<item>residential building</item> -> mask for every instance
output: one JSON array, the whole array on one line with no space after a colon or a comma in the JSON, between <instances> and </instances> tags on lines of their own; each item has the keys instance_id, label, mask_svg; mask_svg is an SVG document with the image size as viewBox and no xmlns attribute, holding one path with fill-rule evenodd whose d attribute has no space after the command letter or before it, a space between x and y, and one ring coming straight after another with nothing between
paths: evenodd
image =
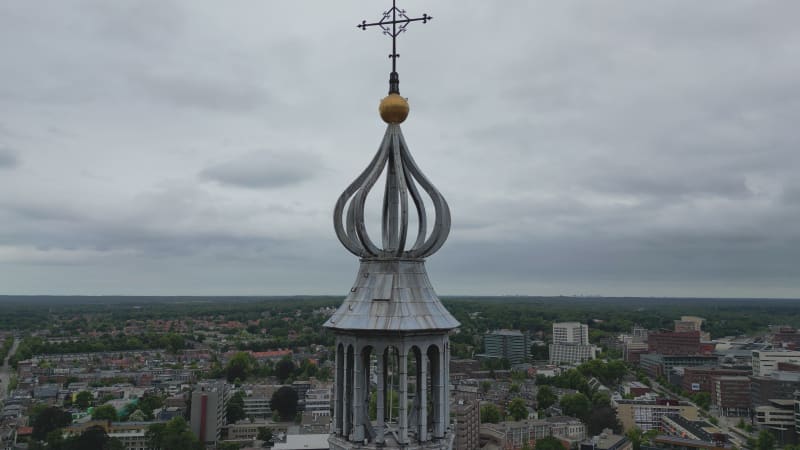
<instances>
[{"instance_id":1,"label":"residential building","mask_svg":"<svg viewBox=\"0 0 800 450\"><path fill-rule=\"evenodd\" d=\"M481 435L486 434L498 436L502 449L520 449L526 444L530 445L537 440L546 437L552 436L568 442L576 443L586 439L586 426L580 420L570 417L552 417L542 420L507 421L496 424L485 424L481 426Z\"/></svg>"},{"instance_id":2,"label":"residential building","mask_svg":"<svg viewBox=\"0 0 800 450\"><path fill-rule=\"evenodd\" d=\"M461 450L478 450L480 446L479 434L480 430L480 404L478 400L471 400L459 399L451 408L451 415L454 422L453 426L455 435L453 448Z\"/></svg>"},{"instance_id":3,"label":"residential building","mask_svg":"<svg viewBox=\"0 0 800 450\"><path fill-rule=\"evenodd\" d=\"M588 326L577 322L562 322L553 324L553 343L549 347L549 354L550 362L554 364L559 364L563 363L572 364L579 364L596 358L597 348L589 343L588 334Z\"/></svg>"},{"instance_id":4,"label":"residential building","mask_svg":"<svg viewBox=\"0 0 800 450\"><path fill-rule=\"evenodd\" d=\"M800 436L800 391L796 391L794 395L795 404L794 402L795 417L795 430L797 435Z\"/></svg>"},{"instance_id":5,"label":"residential building","mask_svg":"<svg viewBox=\"0 0 800 450\"><path fill-rule=\"evenodd\" d=\"M222 427L226 424L226 408L231 395L229 387L224 381L198 384L192 394L190 422L191 430L204 444L215 444L220 439Z\"/></svg>"},{"instance_id":6,"label":"residential building","mask_svg":"<svg viewBox=\"0 0 800 450\"><path fill-rule=\"evenodd\" d=\"M576 322L562 322L553 324L553 344L574 344L587 345L589 344L588 331L588 325Z\"/></svg>"},{"instance_id":7,"label":"residential building","mask_svg":"<svg viewBox=\"0 0 800 450\"><path fill-rule=\"evenodd\" d=\"M484 353L487 357L504 358L514 364L527 361L530 347L528 337L518 330L494 330L484 335Z\"/></svg>"}]
</instances>

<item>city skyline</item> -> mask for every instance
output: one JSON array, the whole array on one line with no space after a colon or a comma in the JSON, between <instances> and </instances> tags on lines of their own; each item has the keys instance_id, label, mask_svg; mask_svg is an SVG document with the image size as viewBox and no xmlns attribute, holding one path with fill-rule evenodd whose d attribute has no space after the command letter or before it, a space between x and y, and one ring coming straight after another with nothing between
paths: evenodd
<instances>
[{"instance_id":1,"label":"city skyline","mask_svg":"<svg viewBox=\"0 0 800 450\"><path fill-rule=\"evenodd\" d=\"M407 1L400 5L414 15L429 13L435 22L399 38L401 93L409 98L411 113L402 129L419 165L449 201L454 221L450 240L427 264L440 294L768 297L797 297L800 290L800 231L800 187L792 171L800 165L793 119L800 114L795 49L800 43L800 32L792 21L800 7L788 2L769 8L755 1L698 4L694 2L548 3L517 1L500 3ZM227 9L212 2L164 1L117 2L85 1L46 6L35 2L0 4L0 71L0 273L1 294L259 295L347 293L358 261L340 248L330 224L334 201L374 153L385 130L376 109L387 89L389 41L356 29L361 20L378 18L381 5L369 2L278 4L242 1Z\"/></svg>"}]
</instances>

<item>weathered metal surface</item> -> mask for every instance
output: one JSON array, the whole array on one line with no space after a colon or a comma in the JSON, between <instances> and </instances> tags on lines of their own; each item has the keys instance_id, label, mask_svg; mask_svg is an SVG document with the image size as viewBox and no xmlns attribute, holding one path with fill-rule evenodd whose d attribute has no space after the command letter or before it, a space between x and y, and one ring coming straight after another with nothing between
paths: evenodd
<instances>
[{"instance_id":1,"label":"weathered metal surface","mask_svg":"<svg viewBox=\"0 0 800 450\"><path fill-rule=\"evenodd\" d=\"M334 227L338 238L351 253L363 258L424 258L433 254L445 243L450 230L450 211L445 199L425 176L413 160L398 124L389 124L382 142L375 156L369 165L340 196L334 209ZM368 194L385 169L387 173L383 202L381 237L381 247L375 244L367 231L365 215L365 205ZM413 203L417 218L416 236L410 249L406 249L409 229L409 203ZM426 206L417 186L418 185L429 195L434 211L434 221L432 229L428 235L428 220Z\"/></svg>"},{"instance_id":2,"label":"weathered metal surface","mask_svg":"<svg viewBox=\"0 0 800 450\"><path fill-rule=\"evenodd\" d=\"M422 260L387 259L389 260L362 260L360 269L353 287L344 302L325 324L325 327L337 330L411 331L450 330L459 326L458 322L441 303L430 283Z\"/></svg>"}]
</instances>

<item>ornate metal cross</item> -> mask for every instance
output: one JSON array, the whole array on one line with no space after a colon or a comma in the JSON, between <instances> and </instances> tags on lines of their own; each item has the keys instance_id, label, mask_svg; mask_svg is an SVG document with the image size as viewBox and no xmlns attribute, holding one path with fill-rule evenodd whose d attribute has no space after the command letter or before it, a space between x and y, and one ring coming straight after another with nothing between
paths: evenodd
<instances>
[{"instance_id":1,"label":"ornate metal cross","mask_svg":"<svg viewBox=\"0 0 800 450\"><path fill-rule=\"evenodd\" d=\"M392 72L390 76L390 89L389 93L395 93L399 94L399 78L396 68L396 60L400 56L397 52L396 40L399 35L405 31L410 23L420 21L424 24L433 19L433 17L425 14L418 18L409 18L404 9L399 9L396 5L396 0L392 0L393 4L391 9L383 13L383 17L378 22L368 23L365 19L357 27L365 31L369 27L378 26L383 30L383 34L392 37L392 52L389 56L392 61Z\"/></svg>"}]
</instances>

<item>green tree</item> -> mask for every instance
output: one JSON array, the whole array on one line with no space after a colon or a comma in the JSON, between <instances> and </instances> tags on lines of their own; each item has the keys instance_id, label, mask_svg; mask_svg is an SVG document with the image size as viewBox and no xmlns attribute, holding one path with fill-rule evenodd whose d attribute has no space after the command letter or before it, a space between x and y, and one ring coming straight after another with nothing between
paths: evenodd
<instances>
[{"instance_id":1,"label":"green tree","mask_svg":"<svg viewBox=\"0 0 800 450\"><path fill-rule=\"evenodd\" d=\"M70 438L65 441L60 448L62 450L124 450L124 447L120 441L109 437L103 428L99 427L90 427L81 434Z\"/></svg>"},{"instance_id":2,"label":"green tree","mask_svg":"<svg viewBox=\"0 0 800 450\"><path fill-rule=\"evenodd\" d=\"M77 393L75 399L74 405L82 410L86 410L90 406L92 405L94 398L91 392L87 391L82 391Z\"/></svg>"},{"instance_id":3,"label":"green tree","mask_svg":"<svg viewBox=\"0 0 800 450\"><path fill-rule=\"evenodd\" d=\"M480 417L481 423L497 423L501 421L501 415L499 409L495 405L491 404L487 404L482 406L480 410Z\"/></svg>"},{"instance_id":4,"label":"green tree","mask_svg":"<svg viewBox=\"0 0 800 450\"><path fill-rule=\"evenodd\" d=\"M611 402L610 399L610 395L606 392L602 391L598 391L593 394L591 399L592 405L595 409L606 406L610 406Z\"/></svg>"},{"instance_id":5,"label":"green tree","mask_svg":"<svg viewBox=\"0 0 800 450\"><path fill-rule=\"evenodd\" d=\"M574 394L569 394L562 396L559 403L564 414L570 416L583 419L588 416L592 406L590 400L584 393L579 392Z\"/></svg>"},{"instance_id":6,"label":"green tree","mask_svg":"<svg viewBox=\"0 0 800 450\"><path fill-rule=\"evenodd\" d=\"M237 379L242 380L246 380L249 375L253 372L256 363L252 355L246 352L238 352L231 357L225 368L225 375L228 382L232 382Z\"/></svg>"},{"instance_id":7,"label":"green tree","mask_svg":"<svg viewBox=\"0 0 800 450\"><path fill-rule=\"evenodd\" d=\"M33 428L32 435L34 439L41 440L45 438L49 433L55 430L66 426L72 423L72 415L58 407L44 407L43 409L35 410L31 421Z\"/></svg>"},{"instance_id":8,"label":"green tree","mask_svg":"<svg viewBox=\"0 0 800 450\"><path fill-rule=\"evenodd\" d=\"M508 407L508 412L515 421L523 420L528 417L528 411L527 406L525 400L519 397L515 397L510 403Z\"/></svg>"},{"instance_id":9,"label":"green tree","mask_svg":"<svg viewBox=\"0 0 800 450\"><path fill-rule=\"evenodd\" d=\"M546 385L542 385L544 386L539 386L537 394L537 407L540 409L546 409L556 403L558 399L552 388Z\"/></svg>"},{"instance_id":10,"label":"green tree","mask_svg":"<svg viewBox=\"0 0 800 450\"><path fill-rule=\"evenodd\" d=\"M535 450L565 450L564 446L560 440L551 436L541 438L536 441Z\"/></svg>"},{"instance_id":11,"label":"green tree","mask_svg":"<svg viewBox=\"0 0 800 450\"><path fill-rule=\"evenodd\" d=\"M150 448L154 450L203 450L204 446L195 435L191 432L186 421L181 417L175 417L166 423L157 423L150 426L145 436Z\"/></svg>"},{"instance_id":12,"label":"green tree","mask_svg":"<svg viewBox=\"0 0 800 450\"><path fill-rule=\"evenodd\" d=\"M102 420L115 421L118 419L118 415L117 411L113 406L109 404L105 404L94 408L91 415L93 420Z\"/></svg>"},{"instance_id":13,"label":"green tree","mask_svg":"<svg viewBox=\"0 0 800 450\"><path fill-rule=\"evenodd\" d=\"M276 364L275 369L275 374L278 379L283 384L288 378L294 374L296 367L293 361L288 357L282 359Z\"/></svg>"},{"instance_id":14,"label":"green tree","mask_svg":"<svg viewBox=\"0 0 800 450\"><path fill-rule=\"evenodd\" d=\"M242 392L238 391L230 398L226 411L227 422L232 424L237 422L247 417L244 408L244 398Z\"/></svg>"},{"instance_id":15,"label":"green tree","mask_svg":"<svg viewBox=\"0 0 800 450\"><path fill-rule=\"evenodd\" d=\"M641 450L643 439L643 433L641 429L634 427L627 431L625 435L632 444L633 446L633 450Z\"/></svg>"},{"instance_id":16,"label":"green tree","mask_svg":"<svg viewBox=\"0 0 800 450\"><path fill-rule=\"evenodd\" d=\"M604 429L608 428L618 433L622 428L617 418L615 410L609 406L601 406L599 407L593 407L585 418L587 429L590 435L594 436L602 433Z\"/></svg>"},{"instance_id":17,"label":"green tree","mask_svg":"<svg viewBox=\"0 0 800 450\"><path fill-rule=\"evenodd\" d=\"M285 421L293 420L297 411L298 396L295 390L287 386L283 386L273 393L271 400L271 409L279 413L281 419Z\"/></svg>"},{"instance_id":18,"label":"green tree","mask_svg":"<svg viewBox=\"0 0 800 450\"><path fill-rule=\"evenodd\" d=\"M259 429L258 427L258 432L257 439L261 441L268 442L272 441L273 437L273 433L272 432L269 428L264 427L260 427Z\"/></svg>"},{"instance_id":19,"label":"green tree","mask_svg":"<svg viewBox=\"0 0 800 450\"><path fill-rule=\"evenodd\" d=\"M766 430L762 430L759 434L756 443L756 450L774 450L776 447L776 440L774 436L770 432Z\"/></svg>"}]
</instances>

